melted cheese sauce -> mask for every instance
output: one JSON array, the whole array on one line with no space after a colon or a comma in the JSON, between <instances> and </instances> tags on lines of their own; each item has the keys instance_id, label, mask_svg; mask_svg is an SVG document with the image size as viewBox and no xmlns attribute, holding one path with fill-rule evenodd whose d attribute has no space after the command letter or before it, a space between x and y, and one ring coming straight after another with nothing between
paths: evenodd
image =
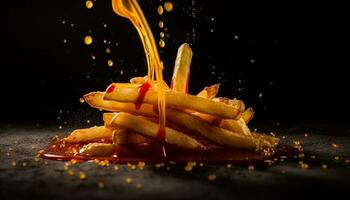
<instances>
[{"instance_id":1,"label":"melted cheese sauce","mask_svg":"<svg viewBox=\"0 0 350 200\"><path fill-rule=\"evenodd\" d=\"M159 124L159 133L162 133L165 128L165 120L166 116L165 109L165 88L163 78L163 65L160 59L156 43L154 37L146 19L139 5L136 0L112 0L112 6L115 13L130 20L138 32L139 35L142 42L146 57L148 70L148 80L152 87L157 86L156 88L158 96L158 102Z\"/></svg>"}]
</instances>

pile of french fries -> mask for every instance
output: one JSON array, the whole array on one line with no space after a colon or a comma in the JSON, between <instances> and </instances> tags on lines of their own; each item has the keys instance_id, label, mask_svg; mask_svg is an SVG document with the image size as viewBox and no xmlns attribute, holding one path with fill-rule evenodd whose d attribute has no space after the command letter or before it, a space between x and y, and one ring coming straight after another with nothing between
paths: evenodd
<instances>
[{"instance_id":1,"label":"pile of french fries","mask_svg":"<svg viewBox=\"0 0 350 200\"><path fill-rule=\"evenodd\" d=\"M279 142L278 138L268 135L251 132L247 125L254 115L252 108L246 109L243 101L235 99L231 99L223 97L216 97L219 88L218 84L206 87L196 95L187 94L190 69L192 57L192 51L188 44L185 43L179 48L175 64L171 85L165 92L166 106L166 122L164 142L182 149L194 151L206 151L206 146L196 138L200 137L217 145L227 148L242 148L266 152L272 152ZM134 103L138 97L141 84L147 83L147 77L135 77L130 80L130 83L112 83L114 90L106 92L94 92L84 95L84 99L91 107L107 111L103 116L104 126L97 126L85 129L74 130L65 140L72 143L83 142L88 144L80 149L80 154L88 156L107 156L113 154L119 145L150 143L157 140L159 127L158 120L158 110L156 109L157 99L157 91L156 84L148 90L144 97L143 102L140 108L136 108ZM113 143L92 142L100 138L111 138ZM172 124L171 128L168 124Z\"/></svg>"}]
</instances>

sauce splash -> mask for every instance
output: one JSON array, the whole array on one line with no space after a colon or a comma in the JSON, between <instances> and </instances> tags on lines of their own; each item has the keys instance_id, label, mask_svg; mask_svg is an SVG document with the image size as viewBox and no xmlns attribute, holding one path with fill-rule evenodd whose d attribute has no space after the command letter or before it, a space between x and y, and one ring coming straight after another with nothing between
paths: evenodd
<instances>
[{"instance_id":1,"label":"sauce splash","mask_svg":"<svg viewBox=\"0 0 350 200\"><path fill-rule=\"evenodd\" d=\"M159 163L170 164L168 163L184 164L190 161L193 162L201 162L207 164L215 164L217 165L224 164L247 165L245 164L264 165L271 164L280 160L281 157L287 160L293 159L293 156L297 155L301 152L299 150L291 146L281 144L277 146L275 154L271 155L264 155L260 153L246 149L224 148L214 146L212 147L208 146L208 148L205 152L201 151L196 152L177 148L168 144L158 143L161 141L154 140L152 144L148 143L124 145L118 145L117 149L112 155L99 157L93 156L85 156L78 153L81 148L88 143L68 143L63 140L65 139L55 138L52 142L40 155L43 158L53 160L69 161L73 159L80 161L96 160L107 160L111 163L121 164L142 162L146 162L150 164ZM112 143L109 138L102 138L94 142ZM165 150L167 152L167 156L162 156Z\"/></svg>"},{"instance_id":2,"label":"sauce splash","mask_svg":"<svg viewBox=\"0 0 350 200\"><path fill-rule=\"evenodd\" d=\"M153 88L156 81L157 87L158 104L159 122L159 130L165 129L165 120L166 116L165 111L165 88L163 78L163 65L160 58L155 40L151 30L145 17L139 5L136 0L112 0L112 5L113 11L117 14L130 20L136 29L139 35L142 42L146 57L148 69L148 80Z\"/></svg>"}]
</instances>

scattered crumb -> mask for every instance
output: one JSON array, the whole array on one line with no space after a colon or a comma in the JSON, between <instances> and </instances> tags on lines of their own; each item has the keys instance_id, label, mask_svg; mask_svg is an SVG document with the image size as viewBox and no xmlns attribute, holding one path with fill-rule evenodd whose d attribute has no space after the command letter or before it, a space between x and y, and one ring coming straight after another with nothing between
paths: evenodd
<instances>
[{"instance_id":1,"label":"scattered crumb","mask_svg":"<svg viewBox=\"0 0 350 200\"><path fill-rule=\"evenodd\" d=\"M331 146L335 148L339 148L339 145L334 143L332 143Z\"/></svg>"},{"instance_id":2,"label":"scattered crumb","mask_svg":"<svg viewBox=\"0 0 350 200\"><path fill-rule=\"evenodd\" d=\"M98 184L98 188L102 189L106 186L105 185L103 181L98 181L97 186Z\"/></svg>"},{"instance_id":3,"label":"scattered crumb","mask_svg":"<svg viewBox=\"0 0 350 200\"><path fill-rule=\"evenodd\" d=\"M216 174L209 174L208 176L208 180L212 181L216 180L217 176L216 178Z\"/></svg>"},{"instance_id":4,"label":"scattered crumb","mask_svg":"<svg viewBox=\"0 0 350 200\"><path fill-rule=\"evenodd\" d=\"M132 178L128 177L126 177L125 182L129 184L133 183L132 182Z\"/></svg>"},{"instance_id":5,"label":"scattered crumb","mask_svg":"<svg viewBox=\"0 0 350 200\"><path fill-rule=\"evenodd\" d=\"M248 168L249 171L254 171L255 167L253 165L249 165Z\"/></svg>"},{"instance_id":6,"label":"scattered crumb","mask_svg":"<svg viewBox=\"0 0 350 200\"><path fill-rule=\"evenodd\" d=\"M86 180L87 178L86 174L83 172L79 172L79 176L80 180Z\"/></svg>"},{"instance_id":7,"label":"scattered crumb","mask_svg":"<svg viewBox=\"0 0 350 200\"><path fill-rule=\"evenodd\" d=\"M68 175L73 176L74 175L74 171L69 169L68 172L67 170Z\"/></svg>"},{"instance_id":8,"label":"scattered crumb","mask_svg":"<svg viewBox=\"0 0 350 200\"><path fill-rule=\"evenodd\" d=\"M306 163L302 163L301 166L302 169L308 169L309 167L310 166Z\"/></svg>"},{"instance_id":9,"label":"scattered crumb","mask_svg":"<svg viewBox=\"0 0 350 200\"><path fill-rule=\"evenodd\" d=\"M145 162L138 162L137 167L141 170L143 170L145 166Z\"/></svg>"}]
</instances>

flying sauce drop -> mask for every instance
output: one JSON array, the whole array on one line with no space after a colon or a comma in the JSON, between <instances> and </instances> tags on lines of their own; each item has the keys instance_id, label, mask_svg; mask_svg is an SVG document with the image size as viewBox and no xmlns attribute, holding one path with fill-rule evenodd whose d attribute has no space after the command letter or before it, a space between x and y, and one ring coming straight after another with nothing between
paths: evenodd
<instances>
[{"instance_id":1,"label":"flying sauce drop","mask_svg":"<svg viewBox=\"0 0 350 200\"><path fill-rule=\"evenodd\" d=\"M159 25L159 28L163 28L164 26L164 22L162 21L160 21L158 25Z\"/></svg>"},{"instance_id":2,"label":"flying sauce drop","mask_svg":"<svg viewBox=\"0 0 350 200\"><path fill-rule=\"evenodd\" d=\"M107 64L108 64L109 67L112 67L113 65L113 61L112 60L108 60Z\"/></svg>"},{"instance_id":3,"label":"flying sauce drop","mask_svg":"<svg viewBox=\"0 0 350 200\"><path fill-rule=\"evenodd\" d=\"M159 44L160 47L163 48L165 47L165 41L162 39L160 39Z\"/></svg>"},{"instance_id":4,"label":"flying sauce drop","mask_svg":"<svg viewBox=\"0 0 350 200\"><path fill-rule=\"evenodd\" d=\"M163 11L163 7L161 5L157 8L159 9L157 10L159 15L162 15L164 10Z\"/></svg>"},{"instance_id":5,"label":"flying sauce drop","mask_svg":"<svg viewBox=\"0 0 350 200\"><path fill-rule=\"evenodd\" d=\"M164 38L165 35L164 32L160 32L160 37L163 38Z\"/></svg>"},{"instance_id":6,"label":"flying sauce drop","mask_svg":"<svg viewBox=\"0 0 350 200\"><path fill-rule=\"evenodd\" d=\"M93 41L92 37L89 35L84 38L84 43L87 45L91 45Z\"/></svg>"},{"instance_id":7,"label":"flying sauce drop","mask_svg":"<svg viewBox=\"0 0 350 200\"><path fill-rule=\"evenodd\" d=\"M171 12L172 11L174 6L173 6L172 2L168 1L164 3L164 7L167 12Z\"/></svg>"},{"instance_id":8,"label":"flying sauce drop","mask_svg":"<svg viewBox=\"0 0 350 200\"><path fill-rule=\"evenodd\" d=\"M90 9L93 7L93 2L89 0L87 1L86 2L86 6L89 10Z\"/></svg>"}]
</instances>

